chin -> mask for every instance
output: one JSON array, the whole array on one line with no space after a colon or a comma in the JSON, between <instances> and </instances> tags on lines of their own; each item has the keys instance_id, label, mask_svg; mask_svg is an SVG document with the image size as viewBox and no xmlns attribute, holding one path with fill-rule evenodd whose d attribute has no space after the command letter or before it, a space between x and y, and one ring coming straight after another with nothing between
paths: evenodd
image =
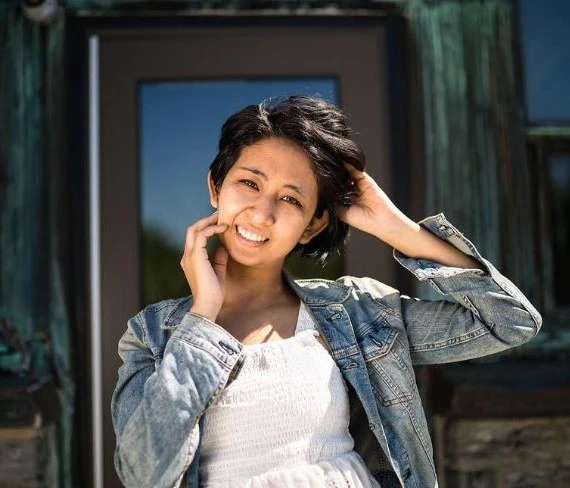
<instances>
[{"instance_id":1,"label":"chin","mask_svg":"<svg viewBox=\"0 0 570 488\"><path fill-rule=\"evenodd\" d=\"M258 257L260 256L252 256L244 255L244 253L239 251L234 248L230 247L225 247L227 248L230 259L236 263L246 267L255 267L266 264L263 260Z\"/></svg>"},{"instance_id":2,"label":"chin","mask_svg":"<svg viewBox=\"0 0 570 488\"><path fill-rule=\"evenodd\" d=\"M285 256L281 259L269 259L254 253L246 253L239 249L232 248L231 243L230 246L226 246L230 259L237 264L249 268L265 268L282 267L285 260Z\"/></svg>"}]
</instances>

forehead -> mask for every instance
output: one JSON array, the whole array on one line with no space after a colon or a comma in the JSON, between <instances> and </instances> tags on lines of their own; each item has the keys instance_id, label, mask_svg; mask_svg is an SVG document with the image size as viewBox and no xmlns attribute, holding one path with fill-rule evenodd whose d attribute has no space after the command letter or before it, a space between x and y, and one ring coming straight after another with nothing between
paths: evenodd
<instances>
[{"instance_id":1,"label":"forehead","mask_svg":"<svg viewBox=\"0 0 570 488\"><path fill-rule=\"evenodd\" d=\"M263 172L268 178L289 180L288 182L297 184L304 187L311 187L316 186L317 181L312 162L306 154L300 147L289 141L275 138L264 139L252 145L243 148L232 170L236 170L246 168L254 168Z\"/></svg>"}]
</instances>

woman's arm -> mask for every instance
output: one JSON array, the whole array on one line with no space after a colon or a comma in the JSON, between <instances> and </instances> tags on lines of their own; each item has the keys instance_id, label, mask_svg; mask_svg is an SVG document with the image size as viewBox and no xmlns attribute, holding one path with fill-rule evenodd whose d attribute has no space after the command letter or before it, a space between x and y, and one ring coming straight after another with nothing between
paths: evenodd
<instances>
[{"instance_id":1,"label":"woman's arm","mask_svg":"<svg viewBox=\"0 0 570 488\"><path fill-rule=\"evenodd\" d=\"M238 360L240 347L236 340L220 327L200 317L188 313L168 340L162 356L156 356L146 343L146 323L148 319L143 311L129 321L127 330L119 342L119 354L123 361L112 400L112 416L117 442L115 454L115 466L120 479L126 487L172 488L178 485L193 459L198 443L198 420L216 394L222 390Z\"/></svg>"},{"instance_id":2,"label":"woman's arm","mask_svg":"<svg viewBox=\"0 0 570 488\"><path fill-rule=\"evenodd\" d=\"M127 487L171 488L179 484L194 456L199 441L198 420L207 407L223 389L241 356L241 344L225 330L213 322L223 301L223 296L227 251L220 245L214 265L209 262L205 245L209 238L224 231L228 226L217 224L218 215L212 215L196 222L187 228L185 246L181 264L193 292L192 307L164 345L166 331L161 331L165 306L161 304L148 307L128 322L128 328L119 343L119 354L123 361L112 400L112 417L117 440L115 455L115 467L120 478Z\"/></svg>"},{"instance_id":3,"label":"woman's arm","mask_svg":"<svg viewBox=\"0 0 570 488\"><path fill-rule=\"evenodd\" d=\"M349 224L375 236L393 247L395 258L420 280L426 280L437 290L452 297L457 303L443 299L437 301L419 300L400 295L397 291L371 280L358 280L366 291L400 313L408 338L412 360L417 364L439 363L469 359L497 352L524 343L536 335L541 325L540 315L520 290L479 254L474 245L468 240L440 214L415 224L398 209L372 179L364 173L351 168L350 170L360 197L356 203L344 210L344 220Z\"/></svg>"},{"instance_id":4,"label":"woman's arm","mask_svg":"<svg viewBox=\"0 0 570 488\"><path fill-rule=\"evenodd\" d=\"M483 270L484 268L478 261L429 231L397 210L389 213L387 217L379 222L380 224L376 229L374 235L392 247L397 252L410 258L428 260L448 267L478 269Z\"/></svg>"},{"instance_id":5,"label":"woman's arm","mask_svg":"<svg viewBox=\"0 0 570 488\"><path fill-rule=\"evenodd\" d=\"M474 268L483 269L477 261L450 244L425 229L420 225L409 218L397 208L385 193L369 175L356 169L350 165L346 165L353 179L358 195L358 199L354 204L339 211L342 219L351 226L355 227L376 237L402 254L412 258L430 260L447 266L465 268Z\"/></svg>"},{"instance_id":6,"label":"woman's arm","mask_svg":"<svg viewBox=\"0 0 570 488\"><path fill-rule=\"evenodd\" d=\"M421 222L422 228L477 262L477 267L466 268L443 265L434 261L410 258L394 250L395 258L421 281L427 281L439 292L453 298L455 302L443 298L439 300L422 300L402 295L396 290L373 279L355 279L353 284L376 300L378 304L400 317L407 336L411 358L414 364L436 364L471 359L502 351L525 343L537 334L541 326L541 316L519 289L478 253L474 245L459 232L441 213Z\"/></svg>"}]
</instances>

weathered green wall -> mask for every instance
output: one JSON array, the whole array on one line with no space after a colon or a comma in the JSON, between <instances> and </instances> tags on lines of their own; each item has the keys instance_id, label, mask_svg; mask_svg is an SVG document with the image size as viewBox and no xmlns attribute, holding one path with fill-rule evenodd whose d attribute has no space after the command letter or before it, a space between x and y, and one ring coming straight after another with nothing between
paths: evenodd
<instances>
[{"instance_id":1,"label":"weathered green wall","mask_svg":"<svg viewBox=\"0 0 570 488\"><path fill-rule=\"evenodd\" d=\"M449 1L411 2L405 7L418 52L423 92L424 108L427 207L432 210L443 210L468 233L487 256L535 301L537 297L534 256L532 204L528 163L525 153L524 111L514 48L517 43L511 1Z\"/></svg>"},{"instance_id":2,"label":"weathered green wall","mask_svg":"<svg viewBox=\"0 0 570 488\"><path fill-rule=\"evenodd\" d=\"M63 230L64 208L61 204L61 177L63 159L62 142L63 68L64 24L61 20L47 27L28 23L17 8L4 6L0 11L0 295L0 317L11 331L18 331L19 347L9 347L8 342L0 340L0 368L20 374L27 374L40 380L49 378L57 382L62 406L59 425L60 439L60 472L68 487L71 460L70 445L72 427L74 386L71 359L70 329L64 280L65 258L62 254L65 238Z\"/></svg>"}]
</instances>

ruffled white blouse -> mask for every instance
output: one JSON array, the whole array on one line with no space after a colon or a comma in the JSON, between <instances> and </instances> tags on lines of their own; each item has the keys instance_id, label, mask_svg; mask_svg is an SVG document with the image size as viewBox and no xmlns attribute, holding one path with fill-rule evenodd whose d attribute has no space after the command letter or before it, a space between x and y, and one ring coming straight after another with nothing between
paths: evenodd
<instances>
[{"instance_id":1,"label":"ruffled white blouse","mask_svg":"<svg viewBox=\"0 0 570 488\"><path fill-rule=\"evenodd\" d=\"M341 372L320 342L310 310L302 303L300 309L295 335L288 339L244 346L245 358L242 368L235 380L227 386L215 403L206 410L200 457L200 485L209 488L259 488L282 487L317 488L380 488L360 457L354 450L354 441L348 430L349 418L349 407L347 391Z\"/></svg>"}]
</instances>

